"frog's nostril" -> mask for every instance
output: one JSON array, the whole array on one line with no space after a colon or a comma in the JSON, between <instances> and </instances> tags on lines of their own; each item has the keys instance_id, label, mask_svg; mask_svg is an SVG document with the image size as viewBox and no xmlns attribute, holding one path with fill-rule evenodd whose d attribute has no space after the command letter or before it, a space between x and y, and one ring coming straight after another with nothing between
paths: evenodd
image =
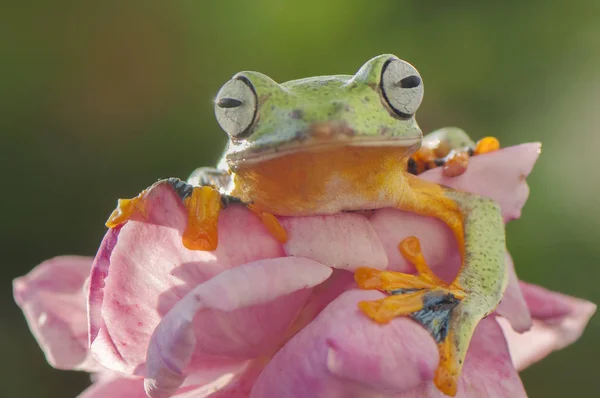
<instances>
[{"instance_id":1,"label":"frog's nostril","mask_svg":"<svg viewBox=\"0 0 600 398\"><path fill-rule=\"evenodd\" d=\"M414 75L410 75L402 79L394 85L397 87L400 87L405 89L418 87L421 83L421 80L419 76Z\"/></svg>"}]
</instances>

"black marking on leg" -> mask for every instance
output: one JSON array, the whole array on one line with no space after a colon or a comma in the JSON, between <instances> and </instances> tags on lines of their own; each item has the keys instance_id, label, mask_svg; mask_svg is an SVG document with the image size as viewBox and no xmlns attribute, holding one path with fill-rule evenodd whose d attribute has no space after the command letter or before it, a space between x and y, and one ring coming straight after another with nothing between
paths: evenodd
<instances>
[{"instance_id":1,"label":"black marking on leg","mask_svg":"<svg viewBox=\"0 0 600 398\"><path fill-rule=\"evenodd\" d=\"M172 186L182 201L191 195L193 190L194 186L191 185L177 178L169 178L163 181L165 181Z\"/></svg>"},{"instance_id":2,"label":"black marking on leg","mask_svg":"<svg viewBox=\"0 0 600 398\"><path fill-rule=\"evenodd\" d=\"M407 172L411 174L416 175L418 174L417 165L416 161L415 161L412 157L408 159L407 170Z\"/></svg>"},{"instance_id":3,"label":"black marking on leg","mask_svg":"<svg viewBox=\"0 0 600 398\"><path fill-rule=\"evenodd\" d=\"M470 157L474 156L474 149L470 147L468 147L467 152Z\"/></svg>"},{"instance_id":4,"label":"black marking on leg","mask_svg":"<svg viewBox=\"0 0 600 398\"><path fill-rule=\"evenodd\" d=\"M227 208L229 205L234 204L244 204L244 202L239 198L230 195L222 194L221 197L221 202L223 206L223 209Z\"/></svg>"},{"instance_id":5,"label":"black marking on leg","mask_svg":"<svg viewBox=\"0 0 600 398\"><path fill-rule=\"evenodd\" d=\"M419 323L428 330L437 343L444 341L448 333L450 321L453 311L460 302L453 294L441 292L431 292L423 296L423 308L409 316L414 320Z\"/></svg>"},{"instance_id":6,"label":"black marking on leg","mask_svg":"<svg viewBox=\"0 0 600 398\"><path fill-rule=\"evenodd\" d=\"M388 292L389 294L396 295L409 293L419 291L424 289L418 288L405 288L407 289L399 288L401 289L397 289L389 291Z\"/></svg>"},{"instance_id":7,"label":"black marking on leg","mask_svg":"<svg viewBox=\"0 0 600 398\"><path fill-rule=\"evenodd\" d=\"M434 161L435 166L439 167L445 165L447 161L446 158L436 158Z\"/></svg>"}]
</instances>

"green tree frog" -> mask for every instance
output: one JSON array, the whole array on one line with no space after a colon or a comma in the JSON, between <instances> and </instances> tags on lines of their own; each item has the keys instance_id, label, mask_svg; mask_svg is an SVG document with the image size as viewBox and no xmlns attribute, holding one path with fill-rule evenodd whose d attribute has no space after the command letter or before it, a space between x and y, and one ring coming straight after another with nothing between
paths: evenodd
<instances>
[{"instance_id":1,"label":"green tree frog","mask_svg":"<svg viewBox=\"0 0 600 398\"><path fill-rule=\"evenodd\" d=\"M469 156L498 149L497 140L488 137L475 144L461 129L451 128L438 131L424 137L414 117L424 93L422 78L412 65L392 55L380 55L366 62L356 74L313 77L279 84L259 72L239 72L219 90L215 100L215 112L218 123L230 138L222 160L217 168L199 168L187 182L172 178L154 184L171 184L188 210L188 225L182 237L184 245L190 249L213 250L217 247L217 221L220 210L232 202L244 204L255 213L281 242L287 241L287 234L274 216L305 216L391 207L440 219L454 232L462 258L462 267L452 284L437 277L425 263L417 237L408 238L398 244L400 251L417 269L416 275L362 268L354 274L360 288L382 290L390 295L380 300L360 303L359 308L376 322L385 323L398 316L409 316L427 328L438 345L441 360L433 382L443 392L454 397L466 352L478 322L497 308L507 284L504 260L505 248L505 230L499 206L491 200L424 181L413 174L441 165L450 176L464 172ZM144 214L144 200L150 187L135 198L122 200L107 222L107 227L114 227L126 221L135 210Z\"/></svg>"}]
</instances>

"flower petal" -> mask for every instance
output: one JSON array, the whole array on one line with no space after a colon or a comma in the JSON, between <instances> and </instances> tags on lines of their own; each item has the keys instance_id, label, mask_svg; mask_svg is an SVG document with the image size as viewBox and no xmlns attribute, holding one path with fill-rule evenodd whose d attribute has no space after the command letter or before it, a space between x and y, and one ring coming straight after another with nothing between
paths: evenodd
<instances>
[{"instance_id":1,"label":"flower petal","mask_svg":"<svg viewBox=\"0 0 600 398\"><path fill-rule=\"evenodd\" d=\"M432 169L420 175L421 178L457 189L478 194L495 200L501 207L505 221L519 218L523 206L529 195L529 189L525 179L530 173L541 151L541 143L530 143L509 147L493 152L471 158L467 170L463 175L455 177L448 177L444 176L441 168Z\"/></svg>"},{"instance_id":2,"label":"flower petal","mask_svg":"<svg viewBox=\"0 0 600 398\"><path fill-rule=\"evenodd\" d=\"M436 345L425 329L408 318L398 318L386 325L378 325L358 311L356 305L358 301L376 299L383 296L379 292L354 290L343 294L329 305L314 321L295 336L278 352L259 377L252 391L251 398L286 396L290 398L315 396L338 397L445 397L433 384L432 379L438 363L438 353ZM472 341L459 384L457 397L526 397L521 381L511 362L504 337L494 318L490 317L481 322Z\"/></svg>"},{"instance_id":3,"label":"flower petal","mask_svg":"<svg viewBox=\"0 0 600 398\"><path fill-rule=\"evenodd\" d=\"M177 398L247 398L254 382L265 365L259 362L250 362L228 372L222 372L207 378L207 374L200 372L190 376L186 382L172 397ZM144 380L140 377L123 377L115 372L107 371L92 375L93 384L80 394L77 398L148 398L144 386Z\"/></svg>"},{"instance_id":4,"label":"flower petal","mask_svg":"<svg viewBox=\"0 0 600 398\"><path fill-rule=\"evenodd\" d=\"M127 373L143 374L146 352L152 332L161 319L175 304L193 288L225 270L248 262L266 258L281 257L284 253L280 245L268 232L256 216L241 206L231 206L221 213L219 221L219 248L213 252L191 251L182 246L181 237L187 222L187 214L178 197L169 185L159 185L149 193L145 205L147 218L137 213L123 226L108 232L96 257L92 270L89 299L90 347L98 361L108 368Z\"/></svg>"},{"instance_id":5,"label":"flower petal","mask_svg":"<svg viewBox=\"0 0 600 398\"><path fill-rule=\"evenodd\" d=\"M501 302L496 310L497 314L506 318L514 330L520 333L524 332L530 329L532 325L532 321L530 312L520 287L512 258L508 252L505 254L505 261L509 275L509 279L507 287Z\"/></svg>"},{"instance_id":6,"label":"flower petal","mask_svg":"<svg viewBox=\"0 0 600 398\"><path fill-rule=\"evenodd\" d=\"M331 215L307 217L288 217L281 220L288 233L290 240L284 245L287 255L309 258L331 267L350 270L366 266L379 269L385 269L388 262L385 252L379 240L368 219L364 215L349 213Z\"/></svg>"},{"instance_id":7,"label":"flower petal","mask_svg":"<svg viewBox=\"0 0 600 398\"><path fill-rule=\"evenodd\" d=\"M77 398L104 398L108 397L113 398L147 398L143 386L143 380L140 378L132 378L116 377L112 377L104 378L94 383L79 395Z\"/></svg>"},{"instance_id":8,"label":"flower petal","mask_svg":"<svg viewBox=\"0 0 600 398\"><path fill-rule=\"evenodd\" d=\"M515 368L521 370L540 360L552 352L564 348L577 340L581 335L589 320L596 310L596 305L590 302L550 291L535 285L521 282L521 287L533 318L533 325L531 330L522 334L516 333L504 320L499 320L507 339Z\"/></svg>"},{"instance_id":9,"label":"flower petal","mask_svg":"<svg viewBox=\"0 0 600 398\"><path fill-rule=\"evenodd\" d=\"M172 397L175 398L248 398L253 385L256 379L264 367L263 361L252 361L244 366L243 370L236 373L226 373L211 383L202 385L185 392L179 392ZM185 389L181 387L180 391Z\"/></svg>"},{"instance_id":10,"label":"flower petal","mask_svg":"<svg viewBox=\"0 0 600 398\"><path fill-rule=\"evenodd\" d=\"M326 280L332 272L330 268L308 259L290 257L286 258L262 260L226 271L198 286L177 303L162 320L152 337L148 351L148 359L145 384L149 397L169 397L182 382L195 350L201 351L195 354L206 354L231 356L240 351L242 356L256 356L267 347L274 349L280 344L283 334L298 314L310 292L310 288Z\"/></svg>"},{"instance_id":11,"label":"flower petal","mask_svg":"<svg viewBox=\"0 0 600 398\"><path fill-rule=\"evenodd\" d=\"M324 396L331 397L354 396L359 397L378 392L398 393L412 389L425 381L431 380L438 361L438 353L435 343L426 330L408 318L397 318L387 325L378 325L358 311L357 303L362 300L373 300L383 296L380 292L352 290L344 293L323 310L319 316L295 336L278 352L259 377L252 391L251 397L313 397Z\"/></svg>"},{"instance_id":12,"label":"flower petal","mask_svg":"<svg viewBox=\"0 0 600 398\"><path fill-rule=\"evenodd\" d=\"M431 269L435 270L439 277L450 280L456 275L460 266L460 258L456 241L451 231L443 222L439 220L389 208L376 210L370 219L371 223L381 242L389 260L389 265L388 269L401 272L414 272L414 268L400 253L398 246L401 241L407 237L412 236L419 238L422 251Z\"/></svg>"},{"instance_id":13,"label":"flower petal","mask_svg":"<svg viewBox=\"0 0 600 398\"><path fill-rule=\"evenodd\" d=\"M23 311L32 332L45 354L48 361L53 367L61 369L93 370L98 366L90 356L87 347L86 301L84 290L84 284L89 275L92 259L88 257L70 256L63 256L48 260L40 264L28 274L13 281L13 288L15 300Z\"/></svg>"}]
</instances>

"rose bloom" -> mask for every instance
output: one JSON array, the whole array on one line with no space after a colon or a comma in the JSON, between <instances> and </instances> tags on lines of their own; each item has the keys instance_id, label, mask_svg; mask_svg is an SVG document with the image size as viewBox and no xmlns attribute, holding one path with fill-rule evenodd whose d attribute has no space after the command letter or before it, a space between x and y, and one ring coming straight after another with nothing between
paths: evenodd
<instances>
[{"instance_id":1,"label":"rose bloom","mask_svg":"<svg viewBox=\"0 0 600 398\"><path fill-rule=\"evenodd\" d=\"M91 372L93 383L79 398L114 397L208 397L212 398L313 397L443 397L431 381L439 361L438 348L426 329L407 317L399 317L383 326L360 313L357 302L382 298L384 293L357 289L352 272L363 266L405 272L416 272L397 250L398 243L407 236L417 236L429 265L440 277L450 280L457 274L461 260L451 231L440 221L392 209L309 217L280 217L280 221L290 234L288 242L280 245L253 213L237 204L222 211L219 221L219 247L213 252L191 251L182 246L181 237L187 222L187 212L169 185L160 185L148 195L147 215L135 214L127 223L108 231L95 258L67 256L50 259L14 282L14 295L49 363L56 368ZM458 387L457 397L522 397L527 396L517 372L577 340L597 307L591 303L518 281L510 255L505 256L510 278L506 292L497 312L481 321L471 342ZM539 154L540 144L523 144L472 158L464 176L445 178L439 168L420 175L425 179L486 196L500 203L505 221L518 218L529 191L525 181Z\"/></svg>"}]
</instances>

